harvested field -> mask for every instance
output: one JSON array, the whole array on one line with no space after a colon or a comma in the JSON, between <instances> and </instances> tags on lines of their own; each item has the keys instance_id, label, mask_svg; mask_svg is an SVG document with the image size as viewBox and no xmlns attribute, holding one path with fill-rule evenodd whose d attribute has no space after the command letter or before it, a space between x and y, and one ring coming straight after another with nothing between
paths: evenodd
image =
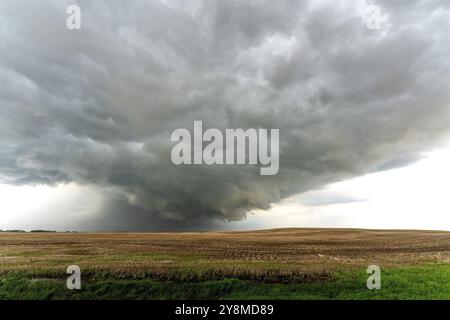
<instances>
[{"instance_id":1,"label":"harvested field","mask_svg":"<svg viewBox=\"0 0 450 320\"><path fill-rule=\"evenodd\" d=\"M0 299L267 299L450 299L450 232L409 231L383 231L339 229L280 229L263 231L242 232L170 233L0 233ZM81 268L83 287L81 291L71 291L66 288L66 268L70 265L77 265ZM367 266L377 264L382 270L382 290L367 290Z\"/></svg>"},{"instance_id":2,"label":"harvested field","mask_svg":"<svg viewBox=\"0 0 450 320\"><path fill-rule=\"evenodd\" d=\"M450 261L450 232L416 231L383 231L336 229L281 229L275 230L244 232L166 233L0 233L0 272L23 271L32 274L47 274L63 272L68 264L77 264L88 273L106 272L125 277L141 277L152 276L165 279L180 276L195 277L199 274L209 278L219 277L256 278L273 277L277 275L284 278L294 275L314 274L322 278L329 272L359 268L372 264L388 267L429 263L445 263Z\"/></svg>"}]
</instances>

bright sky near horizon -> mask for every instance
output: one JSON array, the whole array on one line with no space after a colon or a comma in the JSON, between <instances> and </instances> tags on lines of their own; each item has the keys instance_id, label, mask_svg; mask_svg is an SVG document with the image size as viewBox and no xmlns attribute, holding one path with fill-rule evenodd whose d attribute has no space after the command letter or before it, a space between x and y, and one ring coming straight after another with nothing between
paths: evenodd
<instances>
[{"instance_id":1,"label":"bright sky near horizon","mask_svg":"<svg viewBox=\"0 0 450 320\"><path fill-rule=\"evenodd\" d=\"M267 210L259 210L249 215L245 221L215 224L216 229L238 230L259 229L283 227L326 227L390 229L415 229L450 230L450 206L448 181L450 181L450 143L446 146L424 154L423 159L406 167L375 173L329 185L319 190L310 191L287 199ZM92 187L83 187L72 184L55 186L18 186L0 185L1 200L0 205L0 229L58 229L72 223L75 227L79 219L89 215L88 209L101 205L101 198Z\"/></svg>"},{"instance_id":2,"label":"bright sky near horizon","mask_svg":"<svg viewBox=\"0 0 450 320\"><path fill-rule=\"evenodd\" d=\"M447 146L424 154L424 159L405 167L374 173L329 185L320 190L311 191L286 200L267 211L259 211L253 215L249 215L247 222L235 225L243 229L247 228L288 227L292 226L307 227L328 227L390 229L415 229L450 230L450 199L449 195L450 167L450 143Z\"/></svg>"}]
</instances>

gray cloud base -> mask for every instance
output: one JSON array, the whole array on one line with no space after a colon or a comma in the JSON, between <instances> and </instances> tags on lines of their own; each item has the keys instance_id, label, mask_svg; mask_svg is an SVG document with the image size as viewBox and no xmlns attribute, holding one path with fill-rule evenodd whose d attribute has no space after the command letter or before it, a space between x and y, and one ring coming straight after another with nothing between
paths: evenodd
<instances>
[{"instance_id":1,"label":"gray cloud base","mask_svg":"<svg viewBox=\"0 0 450 320\"><path fill-rule=\"evenodd\" d=\"M364 1L148 1L77 1L82 10L82 30L72 32L65 27L67 1L31 1L3 0L0 5L0 175L1 182L13 184L54 184L71 182L96 186L108 194L108 201L90 222L101 230L109 219L115 228L123 223L124 229L162 229L205 228L216 219L227 221L243 219L249 210L268 207L281 199L342 179L403 165L418 158L420 153L446 136L450 123L450 59L450 8L446 1L376 1L388 18L381 31L369 31L360 17ZM263 177L256 166L174 166L170 160L170 133L177 128L192 128L194 120L202 120L205 128L280 128L280 172L277 176Z\"/></svg>"}]
</instances>

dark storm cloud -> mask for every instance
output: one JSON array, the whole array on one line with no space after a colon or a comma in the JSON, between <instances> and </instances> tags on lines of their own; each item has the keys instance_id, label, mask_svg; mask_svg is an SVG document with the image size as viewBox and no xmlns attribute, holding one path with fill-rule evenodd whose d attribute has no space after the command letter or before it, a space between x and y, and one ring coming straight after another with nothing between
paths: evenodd
<instances>
[{"instance_id":1,"label":"dark storm cloud","mask_svg":"<svg viewBox=\"0 0 450 320\"><path fill-rule=\"evenodd\" d=\"M239 220L251 209L267 207L283 198L342 179L407 163L446 134L450 124L450 59L450 10L447 1L375 1L387 18L381 31L369 31L361 17L365 4L360 1L77 1L82 11L82 30L69 32L65 26L67 1L4 1L0 5L0 179L11 184L52 184L74 182L114 190L95 223L101 228L108 219L112 228L144 229L149 228L176 229L198 225L207 226L212 219ZM257 167L235 166L210 167L202 166L175 167L170 160L170 134L174 128L192 128L194 120L203 120L204 128L280 128L280 172L276 176L262 177Z\"/></svg>"}]
</instances>

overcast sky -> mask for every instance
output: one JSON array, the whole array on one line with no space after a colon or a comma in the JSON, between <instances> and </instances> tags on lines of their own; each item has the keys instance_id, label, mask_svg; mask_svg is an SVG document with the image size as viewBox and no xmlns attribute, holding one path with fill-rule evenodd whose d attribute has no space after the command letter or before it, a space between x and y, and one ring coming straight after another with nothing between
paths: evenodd
<instances>
[{"instance_id":1,"label":"overcast sky","mask_svg":"<svg viewBox=\"0 0 450 320\"><path fill-rule=\"evenodd\" d=\"M359 1L316 0L310 1L255 0L229 1L125 1L1 0L0 10L0 229L119 230L190 230L267 228L281 226L313 226L407 228L450 228L449 207L445 199L448 177L450 109L450 3L444 0ZM257 166L176 166L170 161L171 133L175 128L192 128L194 120L202 120L205 128L280 128L280 169L276 176L261 176ZM66 29L67 5L78 4L82 10L81 30ZM370 28L367 12L371 5L379 7L382 21L379 29Z\"/></svg>"}]
</instances>

